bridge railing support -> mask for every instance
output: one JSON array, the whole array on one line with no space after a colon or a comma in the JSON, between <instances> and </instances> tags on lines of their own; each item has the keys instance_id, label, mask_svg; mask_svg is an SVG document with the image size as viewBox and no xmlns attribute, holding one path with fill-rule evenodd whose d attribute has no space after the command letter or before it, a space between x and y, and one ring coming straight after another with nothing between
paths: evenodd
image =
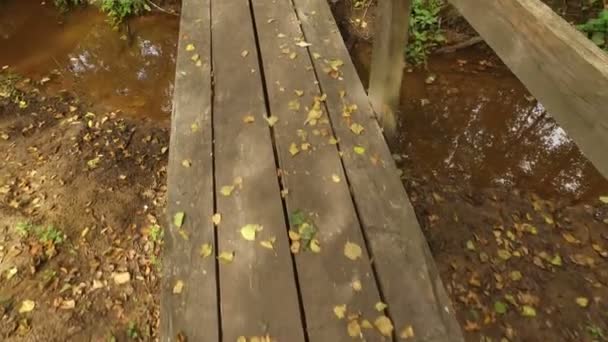
<instances>
[{"instance_id":1,"label":"bridge railing support","mask_svg":"<svg viewBox=\"0 0 608 342\"><path fill-rule=\"evenodd\" d=\"M404 55L407 42L412 0L379 0L378 5L375 35L372 56L369 87L369 96L372 106L378 117L387 137L392 139L396 132L396 122L395 113L398 109L399 104L403 72L405 65Z\"/></svg>"}]
</instances>

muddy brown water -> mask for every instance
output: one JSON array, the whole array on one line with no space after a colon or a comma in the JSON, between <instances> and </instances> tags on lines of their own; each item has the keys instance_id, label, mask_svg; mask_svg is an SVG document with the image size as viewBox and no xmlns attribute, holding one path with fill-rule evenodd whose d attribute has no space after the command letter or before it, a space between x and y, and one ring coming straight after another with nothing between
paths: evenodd
<instances>
[{"instance_id":1,"label":"muddy brown water","mask_svg":"<svg viewBox=\"0 0 608 342\"><path fill-rule=\"evenodd\" d=\"M490 187L514 187L537 193L545 197L575 201L592 201L608 193L608 183L585 158L567 135L529 94L521 83L505 68L486 59L488 55L475 49L431 58L428 68L405 73L399 140L392 147L399 164L409 177L427 177L450 180L479 189ZM47 86L75 91L94 104L110 110L120 109L126 114L148 118L166 120L170 117L172 88L179 23L177 17L160 14L149 15L129 21L130 34L113 30L96 8L78 9L62 15L50 4L43 5L37 0L10 0L0 3L0 65L8 65L20 74L39 79L50 74L54 68L60 71ZM369 66L370 44L357 44L353 54L361 76L366 83ZM430 85L425 82L431 73L437 77Z\"/></svg>"},{"instance_id":2,"label":"muddy brown water","mask_svg":"<svg viewBox=\"0 0 608 342\"><path fill-rule=\"evenodd\" d=\"M519 80L495 58L489 57L487 51L479 49L468 49L453 54L432 56L427 70L419 69L404 74L398 141L392 147L400 166L409 173L406 177L424 177L441 180L447 179L474 189L500 187L515 188L536 193L544 197L569 202L597 202L598 196L608 194L608 182L590 163L564 131L529 93ZM366 84L369 71L370 44L360 44L355 49L355 62L362 78Z\"/></svg>"},{"instance_id":3,"label":"muddy brown water","mask_svg":"<svg viewBox=\"0 0 608 342\"><path fill-rule=\"evenodd\" d=\"M68 89L82 96L101 110L120 110L128 115L163 120L170 119L172 87L174 73L179 22L178 17L157 13L129 21L129 30L115 31L106 21L105 16L94 7L76 9L64 15L58 12L49 0L44 4L37 0L9 0L0 2L0 66L8 65L16 72L36 80L51 76L51 81L44 86L55 90Z\"/></svg>"}]
</instances>

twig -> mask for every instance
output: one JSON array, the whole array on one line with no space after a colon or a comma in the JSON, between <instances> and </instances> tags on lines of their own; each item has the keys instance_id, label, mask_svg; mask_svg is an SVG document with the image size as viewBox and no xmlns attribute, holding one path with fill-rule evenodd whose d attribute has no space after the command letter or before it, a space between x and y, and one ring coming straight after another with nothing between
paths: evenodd
<instances>
[{"instance_id":1,"label":"twig","mask_svg":"<svg viewBox=\"0 0 608 342\"><path fill-rule=\"evenodd\" d=\"M466 48L475 45L484 41L480 36L475 36L463 42L448 46L443 47L436 50L435 53L452 53L458 50Z\"/></svg>"},{"instance_id":2,"label":"twig","mask_svg":"<svg viewBox=\"0 0 608 342\"><path fill-rule=\"evenodd\" d=\"M152 6L156 8L158 10L171 15L178 16L180 15L176 13L168 10L166 10L156 4L150 0L147 0L147 3Z\"/></svg>"}]
</instances>

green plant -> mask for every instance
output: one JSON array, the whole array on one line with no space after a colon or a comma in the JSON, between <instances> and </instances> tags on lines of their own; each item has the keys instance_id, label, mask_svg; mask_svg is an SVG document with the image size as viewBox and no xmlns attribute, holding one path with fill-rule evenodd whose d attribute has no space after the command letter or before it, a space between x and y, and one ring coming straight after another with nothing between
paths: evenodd
<instances>
[{"instance_id":1,"label":"green plant","mask_svg":"<svg viewBox=\"0 0 608 342\"><path fill-rule=\"evenodd\" d=\"M137 339L140 335L140 334L135 322L131 321L132 322L129 322L127 330L127 336L131 339Z\"/></svg>"},{"instance_id":2,"label":"green plant","mask_svg":"<svg viewBox=\"0 0 608 342\"><path fill-rule=\"evenodd\" d=\"M72 7L80 5L86 4L86 0L54 0L54 5L62 11L64 12L69 10Z\"/></svg>"},{"instance_id":3,"label":"green plant","mask_svg":"<svg viewBox=\"0 0 608 342\"><path fill-rule=\"evenodd\" d=\"M151 9L148 4L146 0L101 0L101 10L109 16L110 21L113 26L117 26L129 17L134 15L138 15L146 11L150 11Z\"/></svg>"},{"instance_id":4,"label":"green plant","mask_svg":"<svg viewBox=\"0 0 608 342\"><path fill-rule=\"evenodd\" d=\"M586 23L577 26L578 29L584 33L598 46L608 51L608 46L606 42L608 35L608 9L605 9L600 12L596 18L589 19Z\"/></svg>"},{"instance_id":5,"label":"green plant","mask_svg":"<svg viewBox=\"0 0 608 342\"><path fill-rule=\"evenodd\" d=\"M44 228L40 227L36 230L36 234L41 243L46 243L61 244L65 240L64 233L52 226L48 226Z\"/></svg>"},{"instance_id":6,"label":"green plant","mask_svg":"<svg viewBox=\"0 0 608 342\"><path fill-rule=\"evenodd\" d=\"M34 227L30 223L24 222L20 222L15 226L15 230L19 235L20 237L24 238L28 236L33 229Z\"/></svg>"},{"instance_id":7,"label":"green plant","mask_svg":"<svg viewBox=\"0 0 608 342\"><path fill-rule=\"evenodd\" d=\"M158 242L162 241L164 234L163 230L162 229L159 225L153 225L150 229L149 236L151 241L154 242Z\"/></svg>"},{"instance_id":8,"label":"green plant","mask_svg":"<svg viewBox=\"0 0 608 342\"><path fill-rule=\"evenodd\" d=\"M426 62L428 56L432 49L446 40L442 33L441 24L439 14L444 4L443 0L414 0L409 26L410 34L410 39L406 51L406 58L408 62L415 65L419 65Z\"/></svg>"},{"instance_id":9,"label":"green plant","mask_svg":"<svg viewBox=\"0 0 608 342\"><path fill-rule=\"evenodd\" d=\"M602 328L592 324L586 327L588 332L594 340L598 340L605 341L606 339L606 337L603 332Z\"/></svg>"}]
</instances>

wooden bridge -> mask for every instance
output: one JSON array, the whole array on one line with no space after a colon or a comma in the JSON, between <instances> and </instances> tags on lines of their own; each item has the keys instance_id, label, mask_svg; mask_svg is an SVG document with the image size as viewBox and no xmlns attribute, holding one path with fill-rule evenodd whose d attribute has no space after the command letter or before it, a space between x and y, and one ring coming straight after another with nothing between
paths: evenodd
<instances>
[{"instance_id":1,"label":"wooden bridge","mask_svg":"<svg viewBox=\"0 0 608 342\"><path fill-rule=\"evenodd\" d=\"M161 341L344 341L359 337L365 340L460 341L464 340L429 250L388 149L375 112L389 128L399 88L410 1L380 1L381 11L370 86L370 100L358 77L326 0L183 0L171 138L168 213L171 227L166 231L161 309ZM593 123L590 135L576 133L575 140L606 175L607 117L596 108L607 103L605 56L536 0L487 1L452 0L536 96L554 113L565 129L580 132ZM556 52L568 51L569 68L599 71L602 88L571 88L567 83L578 77L574 72L553 76L539 64ZM571 119L570 111L578 111L584 119ZM525 30L537 30L537 39ZM503 40L507 32L513 41ZM566 45L575 44L577 52Z\"/></svg>"}]
</instances>

